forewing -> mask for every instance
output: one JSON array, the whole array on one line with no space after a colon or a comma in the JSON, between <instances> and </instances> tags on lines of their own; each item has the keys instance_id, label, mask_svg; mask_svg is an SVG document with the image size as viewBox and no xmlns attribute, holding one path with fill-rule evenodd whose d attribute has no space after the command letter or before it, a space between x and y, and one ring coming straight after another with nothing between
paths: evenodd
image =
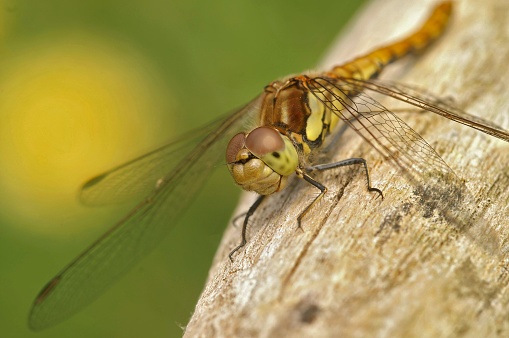
<instances>
[{"instance_id":1,"label":"forewing","mask_svg":"<svg viewBox=\"0 0 509 338\"><path fill-rule=\"evenodd\" d=\"M509 132L498 125L492 122L477 116L468 113L458 108L451 105L445 100L439 98L432 94L419 89L414 88L410 86L396 83L384 82L377 80L371 80L367 81L352 79L343 80L353 86L359 86L365 89L385 95L427 111L434 113L483 132L487 134L509 142Z\"/></svg>"},{"instance_id":2,"label":"forewing","mask_svg":"<svg viewBox=\"0 0 509 338\"><path fill-rule=\"evenodd\" d=\"M308 85L312 93L329 109L338 116L376 150L400 169L403 174L414 185L413 194L419 198L419 202L424 208L424 212L427 217L438 215L449 224L466 235L487 251L495 254L500 250L497 240L484 225L482 219L477 219L475 212L467 207L476 205L475 200L462 180L453 171L434 149L416 132L397 116L361 90L370 89L371 82L348 79L334 79L317 77L309 80ZM441 111L443 116L450 115L457 117L456 121L467 119L470 115L459 110L447 111L444 107L425 100L424 98L407 94L406 102L432 112ZM507 132L490 123L485 125L483 119L473 119L479 126L479 130L504 139ZM385 87L377 92L384 94L390 93L404 95L400 89Z\"/></svg>"},{"instance_id":3,"label":"forewing","mask_svg":"<svg viewBox=\"0 0 509 338\"><path fill-rule=\"evenodd\" d=\"M147 197L89 248L75 259L44 288L34 302L29 318L29 325L32 329L37 330L53 325L74 314L97 298L111 283L128 270L144 255L156 245L172 227L216 165L225 162L224 155L226 144L233 135L241 130L245 122L252 119L258 108L258 98L244 108L212 127L216 127L189 153L177 165L162 163L164 160L173 161L169 146L111 171L100 180L86 188L95 193L86 196L100 196L117 197L109 191L113 187L122 185L122 178L134 171L138 176L141 165L153 158L170 170L154 182L150 182L152 191Z\"/></svg>"},{"instance_id":4,"label":"forewing","mask_svg":"<svg viewBox=\"0 0 509 338\"><path fill-rule=\"evenodd\" d=\"M455 176L452 170L428 143L416 132L397 116L375 100L359 90L355 91L356 87L343 81L324 78L317 78L308 82L311 92L329 109L343 120L348 126L354 130L375 149L386 158L390 160L406 173L407 177L415 183L422 181L423 177L437 172L443 175L450 175Z\"/></svg>"},{"instance_id":5,"label":"forewing","mask_svg":"<svg viewBox=\"0 0 509 338\"><path fill-rule=\"evenodd\" d=\"M189 133L166 145L123 164L91 179L82 186L79 193L79 199L83 204L92 206L103 205L122 202L136 198L142 198L155 191L158 185L158 181L174 170L199 142L207 135L218 129L224 118L213 122Z\"/></svg>"}]
</instances>

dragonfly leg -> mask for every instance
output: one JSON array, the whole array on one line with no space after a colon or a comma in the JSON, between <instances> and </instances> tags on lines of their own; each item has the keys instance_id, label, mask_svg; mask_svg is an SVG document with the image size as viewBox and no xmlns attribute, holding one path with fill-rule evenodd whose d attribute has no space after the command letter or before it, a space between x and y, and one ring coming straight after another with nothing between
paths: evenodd
<instances>
[{"instance_id":1,"label":"dragonfly leg","mask_svg":"<svg viewBox=\"0 0 509 338\"><path fill-rule=\"evenodd\" d=\"M246 237L248 222L249 218L252 216L263 200L266 196L264 195L260 195L245 214L241 235L241 243L230 252L229 255L231 262L233 262L233 254L246 245L247 242ZM235 219L239 217L237 216Z\"/></svg>"},{"instance_id":2,"label":"dragonfly leg","mask_svg":"<svg viewBox=\"0 0 509 338\"><path fill-rule=\"evenodd\" d=\"M381 195L382 201L384 197L382 191L379 189L371 186L371 182L369 174L369 171L366 160L363 158L352 158L332 163L322 164L311 166L306 168L307 171L322 170L327 170L345 166L361 164L364 166L367 181L368 191L378 193L380 197Z\"/></svg>"},{"instance_id":3,"label":"dragonfly leg","mask_svg":"<svg viewBox=\"0 0 509 338\"><path fill-rule=\"evenodd\" d=\"M317 202L317 201L323 197L323 196L327 191L327 189L324 185L319 182L315 180L307 174L303 172L297 172L298 176L302 178L307 182L311 184L320 190L320 194L298 215L297 220L298 228L302 230L301 223L302 219Z\"/></svg>"}]
</instances>

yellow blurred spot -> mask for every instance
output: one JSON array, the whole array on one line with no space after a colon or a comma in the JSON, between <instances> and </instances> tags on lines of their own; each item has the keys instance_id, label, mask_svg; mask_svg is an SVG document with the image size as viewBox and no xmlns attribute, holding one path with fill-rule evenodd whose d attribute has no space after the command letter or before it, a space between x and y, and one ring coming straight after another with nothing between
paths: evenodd
<instances>
[{"instance_id":1,"label":"yellow blurred spot","mask_svg":"<svg viewBox=\"0 0 509 338\"><path fill-rule=\"evenodd\" d=\"M0 213L19 224L26 224L41 231L61 231L60 224L80 215L81 210L76 200L77 189L86 180L161 143L166 137L160 134L170 131L168 90L162 86L149 64L128 47L82 34L72 34L65 38L49 37L22 47L0 60Z\"/></svg>"}]
</instances>

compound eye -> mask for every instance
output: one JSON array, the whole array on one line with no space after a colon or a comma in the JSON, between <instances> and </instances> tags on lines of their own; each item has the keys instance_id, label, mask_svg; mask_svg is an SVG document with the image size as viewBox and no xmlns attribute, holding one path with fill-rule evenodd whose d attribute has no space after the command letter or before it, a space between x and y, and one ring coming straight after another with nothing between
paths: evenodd
<instances>
[{"instance_id":1,"label":"compound eye","mask_svg":"<svg viewBox=\"0 0 509 338\"><path fill-rule=\"evenodd\" d=\"M280 133L276 130L269 127L260 127L255 129L249 133L245 140L245 145L250 152L256 156L260 158L267 154L284 150L285 146L285 143Z\"/></svg>"},{"instance_id":2,"label":"compound eye","mask_svg":"<svg viewBox=\"0 0 509 338\"><path fill-rule=\"evenodd\" d=\"M239 151L244 147L246 136L244 133L239 133L232 137L232 138L228 144L226 151L226 159L227 163L232 163L236 161L236 158Z\"/></svg>"}]
</instances>

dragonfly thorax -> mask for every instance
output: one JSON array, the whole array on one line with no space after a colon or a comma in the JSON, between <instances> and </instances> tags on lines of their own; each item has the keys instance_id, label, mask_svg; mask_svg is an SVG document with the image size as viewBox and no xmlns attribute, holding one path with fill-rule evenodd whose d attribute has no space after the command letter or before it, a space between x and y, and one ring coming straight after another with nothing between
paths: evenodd
<instances>
[{"instance_id":1,"label":"dragonfly thorax","mask_svg":"<svg viewBox=\"0 0 509 338\"><path fill-rule=\"evenodd\" d=\"M315 82L314 78L306 75L293 77L283 81L275 81L265 87L265 91L260 114L260 125L273 126L287 135L297 142L305 154L309 154L312 150L321 146L325 138L334 127L338 120L338 116L335 115L321 102L330 100L330 93L332 89L325 93L315 92L309 88L309 84Z\"/></svg>"},{"instance_id":2,"label":"dragonfly thorax","mask_svg":"<svg viewBox=\"0 0 509 338\"><path fill-rule=\"evenodd\" d=\"M241 186L244 190L253 191L263 195L271 194L280 190L286 186L287 178L297 170L299 159L297 151L293 143L287 136L283 135L276 129L269 127L259 127L247 134L243 133L236 134L229 142L226 152L226 157L228 168L236 183Z\"/></svg>"}]
</instances>

